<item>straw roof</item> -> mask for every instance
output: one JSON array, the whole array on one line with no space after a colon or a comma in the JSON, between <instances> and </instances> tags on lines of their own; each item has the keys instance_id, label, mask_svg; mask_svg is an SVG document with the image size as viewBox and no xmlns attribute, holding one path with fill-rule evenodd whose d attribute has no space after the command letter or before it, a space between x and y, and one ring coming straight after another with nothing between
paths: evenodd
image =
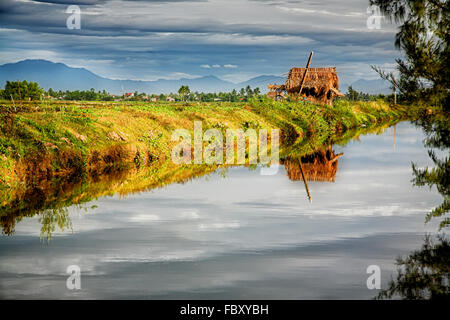
<instances>
[{"instance_id":1,"label":"straw roof","mask_svg":"<svg viewBox=\"0 0 450 320\"><path fill-rule=\"evenodd\" d=\"M269 90L278 91L285 90L285 88L286 90L285 85L279 85L273 84L269 84L268 87Z\"/></svg>"},{"instance_id":2,"label":"straw roof","mask_svg":"<svg viewBox=\"0 0 450 320\"><path fill-rule=\"evenodd\" d=\"M292 98L299 98L303 97L307 100L317 103L323 103L331 105L335 96L344 96L339 91L339 82L336 67L328 67L326 68L309 68L306 74L305 80L302 88L302 92L300 94L300 88L303 77L305 73L305 68L292 68L290 71L287 79L285 85L268 85L268 89L271 91L276 91L285 90Z\"/></svg>"},{"instance_id":3,"label":"straw roof","mask_svg":"<svg viewBox=\"0 0 450 320\"><path fill-rule=\"evenodd\" d=\"M310 155L301 157L303 172L307 181L319 181L334 182L338 167L338 158L342 156L342 153L336 155L330 146L329 148L322 150ZM286 169L289 179L295 181L299 181L303 180L300 165L299 159L287 158L283 163Z\"/></svg>"},{"instance_id":4,"label":"straw roof","mask_svg":"<svg viewBox=\"0 0 450 320\"><path fill-rule=\"evenodd\" d=\"M339 88L339 82L337 73L335 67L328 67L326 68L310 68L308 69L300 96L304 96L308 100L318 103L325 103L331 105L332 101L335 96L343 96L338 90ZM298 96L299 94L301 83L305 72L305 68L292 68L289 73L285 86L288 93L292 96Z\"/></svg>"},{"instance_id":5,"label":"straw roof","mask_svg":"<svg viewBox=\"0 0 450 320\"><path fill-rule=\"evenodd\" d=\"M338 89L339 87L338 79L335 67L330 67L328 68L309 68L306 76L304 84L304 88L315 88L317 93L321 89L327 91L331 88L335 88ZM288 92L297 92L300 88L301 81L303 77L305 72L305 68L292 68L289 73L289 75L285 85Z\"/></svg>"}]
</instances>

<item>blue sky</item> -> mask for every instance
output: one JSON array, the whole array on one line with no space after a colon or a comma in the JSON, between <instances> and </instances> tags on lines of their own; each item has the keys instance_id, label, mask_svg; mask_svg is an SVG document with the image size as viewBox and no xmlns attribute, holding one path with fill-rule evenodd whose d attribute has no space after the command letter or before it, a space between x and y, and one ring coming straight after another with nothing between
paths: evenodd
<instances>
[{"instance_id":1,"label":"blue sky","mask_svg":"<svg viewBox=\"0 0 450 320\"><path fill-rule=\"evenodd\" d=\"M119 0L39 0L2 0L0 4L0 64L27 59L45 59L77 67L84 67L102 76L117 79L140 79L145 80L191 78L207 75L213 75L232 82L239 82L263 74L284 75L293 66L304 66L311 49L315 52L311 67L336 65L342 82L349 83L358 79L376 79L377 75L369 68L372 63L391 71L399 54L394 47L395 27L382 19L380 29L368 29L366 23L368 16L368 0L332 1L260 0L156 0L151 1ZM78 4L81 9L81 30L69 30L66 26L66 19L70 16L65 12L69 4Z\"/></svg>"}]
</instances>

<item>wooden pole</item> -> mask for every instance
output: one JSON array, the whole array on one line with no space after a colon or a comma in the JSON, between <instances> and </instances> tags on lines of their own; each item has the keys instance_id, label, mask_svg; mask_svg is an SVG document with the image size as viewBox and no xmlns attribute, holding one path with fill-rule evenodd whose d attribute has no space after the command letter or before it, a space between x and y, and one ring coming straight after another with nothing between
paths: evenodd
<instances>
[{"instance_id":1,"label":"wooden pole","mask_svg":"<svg viewBox=\"0 0 450 320\"><path fill-rule=\"evenodd\" d=\"M396 82L394 78L394 105L396 105L397 101L397 95Z\"/></svg>"},{"instance_id":2,"label":"wooden pole","mask_svg":"<svg viewBox=\"0 0 450 320\"><path fill-rule=\"evenodd\" d=\"M13 103L15 112L17 112L16 106L13 98L13 96L11 93L10 97L11 95L11 99Z\"/></svg>"},{"instance_id":3,"label":"wooden pole","mask_svg":"<svg viewBox=\"0 0 450 320\"><path fill-rule=\"evenodd\" d=\"M312 201L311 198L311 197L308 186L306 178L304 174L302 166L301 157L300 157L298 161L299 161L300 170L301 172L302 178L304 182L306 191L307 191L307 195L310 202Z\"/></svg>"},{"instance_id":4,"label":"wooden pole","mask_svg":"<svg viewBox=\"0 0 450 320\"><path fill-rule=\"evenodd\" d=\"M21 107L22 105L22 100L20 90L20 81L18 81L18 89L19 101Z\"/></svg>"},{"instance_id":5,"label":"wooden pole","mask_svg":"<svg viewBox=\"0 0 450 320\"><path fill-rule=\"evenodd\" d=\"M302 80L300 85L299 94L301 97L301 93L303 88L304 82L306 78L307 72L309 68L312 57L314 53L312 50L309 56L309 57Z\"/></svg>"}]
</instances>

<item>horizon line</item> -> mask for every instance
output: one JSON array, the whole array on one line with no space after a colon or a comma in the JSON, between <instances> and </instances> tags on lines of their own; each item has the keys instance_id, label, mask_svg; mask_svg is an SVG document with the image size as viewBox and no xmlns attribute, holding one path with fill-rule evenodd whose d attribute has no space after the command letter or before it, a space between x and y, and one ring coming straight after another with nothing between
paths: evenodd
<instances>
[{"instance_id":1,"label":"horizon line","mask_svg":"<svg viewBox=\"0 0 450 320\"><path fill-rule=\"evenodd\" d=\"M191 80L200 79L202 78L213 77L225 82L236 85L247 82L254 79L265 76L272 77L279 77L288 78L282 75L264 74L259 75L240 82L233 82L212 74L201 76L197 76L190 78L183 78L183 77L175 79L160 78L153 80L134 79L130 79L112 78L100 75L92 71L85 67L72 66L64 62L53 61L44 59L25 58L27 59L18 60L14 62L7 62L0 65L0 67L9 64L16 64L21 62L30 61L41 61L48 62L54 64L61 64L70 68L75 69L83 69L97 76L108 80L121 81L131 81L152 82L156 82L161 80L168 81Z\"/></svg>"}]
</instances>

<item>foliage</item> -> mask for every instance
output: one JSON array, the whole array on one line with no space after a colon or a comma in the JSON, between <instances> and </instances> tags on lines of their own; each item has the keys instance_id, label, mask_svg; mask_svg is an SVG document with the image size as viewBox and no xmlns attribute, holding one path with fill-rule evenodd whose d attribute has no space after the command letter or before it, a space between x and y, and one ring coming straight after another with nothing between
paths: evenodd
<instances>
[{"instance_id":1,"label":"foliage","mask_svg":"<svg viewBox=\"0 0 450 320\"><path fill-rule=\"evenodd\" d=\"M359 91L354 90L352 86L349 86L346 94L345 95L345 99L352 101L375 101L379 99L387 101L388 101L392 100L390 96L386 96L383 94L375 94L377 95L361 92L357 92ZM344 98L339 98L336 100L342 99Z\"/></svg>"},{"instance_id":2,"label":"foliage","mask_svg":"<svg viewBox=\"0 0 450 320\"><path fill-rule=\"evenodd\" d=\"M190 91L189 86L187 86L183 85L179 88L178 93L180 96L182 101L185 101L186 96L190 93Z\"/></svg>"},{"instance_id":3,"label":"foliage","mask_svg":"<svg viewBox=\"0 0 450 320\"><path fill-rule=\"evenodd\" d=\"M431 211L426 218L427 222L436 217L443 217L450 209L450 158L449 154L450 140L450 121L446 115L442 117L425 117L416 121L416 125L422 127L426 135L425 146L429 148L428 153L435 166L431 168L418 168L413 162L412 167L414 176L413 183L417 186L421 186L436 187L438 191L444 198L443 203ZM440 229L450 226L450 218L447 217L442 220L440 224ZM447 155L438 159L438 151L444 151Z\"/></svg>"},{"instance_id":4,"label":"foliage","mask_svg":"<svg viewBox=\"0 0 450 320\"><path fill-rule=\"evenodd\" d=\"M12 99L16 101L29 100L40 100L42 95L44 91L40 88L36 82L28 82L26 80L22 81L7 81L5 85L5 89L1 92L3 99L10 100Z\"/></svg>"},{"instance_id":5,"label":"foliage","mask_svg":"<svg viewBox=\"0 0 450 320\"><path fill-rule=\"evenodd\" d=\"M391 278L387 288L379 293L377 299L387 299L399 297L412 300L428 300L447 299L450 295L450 243L446 234L442 233L436 237L426 236L423 246L420 250L415 251L405 258L398 257L396 263L398 267L396 279ZM415 186L422 186L435 187L444 199L443 203L427 214L425 221L429 222L432 218L443 217L450 210L450 160L448 155L450 143L450 131L448 114L434 115L427 112L413 122L424 130L425 136L424 145L429 148L428 153L434 164L433 168L418 168L413 162L412 167L414 177L412 181ZM450 225L449 217L442 219L439 225L439 230L446 228ZM439 157L443 152L445 156Z\"/></svg>"},{"instance_id":6,"label":"foliage","mask_svg":"<svg viewBox=\"0 0 450 320\"><path fill-rule=\"evenodd\" d=\"M442 235L433 240L430 236L427 236L421 249L413 252L408 257L404 258L398 257L396 263L399 267L396 279L391 279L387 289L380 292L377 299L388 299L399 296L404 299L413 300L428 300L447 299L450 295L450 288L449 284L450 278L450 242Z\"/></svg>"},{"instance_id":7,"label":"foliage","mask_svg":"<svg viewBox=\"0 0 450 320\"><path fill-rule=\"evenodd\" d=\"M54 98L63 100L74 101L110 101L114 100L114 96L106 92L105 90L96 92L92 87L90 90L82 91L83 90L68 91L68 90L64 92L60 90L61 91L55 91L51 88L47 91L49 98Z\"/></svg>"},{"instance_id":8,"label":"foliage","mask_svg":"<svg viewBox=\"0 0 450 320\"><path fill-rule=\"evenodd\" d=\"M51 88L48 90L47 95L49 99L53 99L73 101L111 101L116 100L139 101L150 101L154 98L160 101L166 101L168 97L175 97L180 101L184 101L215 102L219 101L238 102L246 102L254 98L262 98L260 88L251 89L250 85L238 92L234 89L230 92L214 92L210 93L206 92L191 92L190 87L182 85L179 89L177 94L172 93L168 94L163 93L159 94L147 94L143 92L140 93L136 91L131 96L119 95L114 95L105 91L95 91L92 87L90 90L60 91L62 90L56 91Z\"/></svg>"},{"instance_id":9,"label":"foliage","mask_svg":"<svg viewBox=\"0 0 450 320\"><path fill-rule=\"evenodd\" d=\"M434 0L370 0L370 4L379 6L382 13L396 23L400 24L395 43L397 48L401 50L405 57L404 59L397 59L397 67L399 74L397 85L405 99L412 102L421 101L442 105L447 108L450 104L449 81L448 71L450 67L450 51L448 44L450 37L450 26L449 19L450 1ZM382 77L393 79L392 74L380 73Z\"/></svg>"}]
</instances>

